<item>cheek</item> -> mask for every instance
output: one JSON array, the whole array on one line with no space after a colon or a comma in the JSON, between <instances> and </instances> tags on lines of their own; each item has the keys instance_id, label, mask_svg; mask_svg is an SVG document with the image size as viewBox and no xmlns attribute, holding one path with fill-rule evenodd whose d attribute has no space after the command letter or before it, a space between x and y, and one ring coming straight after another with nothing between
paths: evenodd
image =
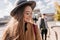
<instances>
[{"instance_id":1,"label":"cheek","mask_svg":"<svg viewBox=\"0 0 60 40\"><path fill-rule=\"evenodd\" d=\"M28 16L26 15L24 15L24 19L28 19Z\"/></svg>"},{"instance_id":2,"label":"cheek","mask_svg":"<svg viewBox=\"0 0 60 40\"><path fill-rule=\"evenodd\" d=\"M25 14L24 17L25 20L30 20L32 17L32 15L29 15Z\"/></svg>"},{"instance_id":3,"label":"cheek","mask_svg":"<svg viewBox=\"0 0 60 40\"><path fill-rule=\"evenodd\" d=\"M25 15L25 18L28 18L28 15Z\"/></svg>"}]
</instances>

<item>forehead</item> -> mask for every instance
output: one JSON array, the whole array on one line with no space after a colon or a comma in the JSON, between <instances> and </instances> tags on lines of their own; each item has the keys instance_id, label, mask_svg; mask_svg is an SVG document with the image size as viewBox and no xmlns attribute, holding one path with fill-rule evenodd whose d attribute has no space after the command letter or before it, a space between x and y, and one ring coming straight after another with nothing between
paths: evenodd
<instances>
[{"instance_id":1,"label":"forehead","mask_svg":"<svg viewBox=\"0 0 60 40\"><path fill-rule=\"evenodd\" d=\"M32 11L32 10L31 6L26 6L24 10L25 11L33 12Z\"/></svg>"}]
</instances>

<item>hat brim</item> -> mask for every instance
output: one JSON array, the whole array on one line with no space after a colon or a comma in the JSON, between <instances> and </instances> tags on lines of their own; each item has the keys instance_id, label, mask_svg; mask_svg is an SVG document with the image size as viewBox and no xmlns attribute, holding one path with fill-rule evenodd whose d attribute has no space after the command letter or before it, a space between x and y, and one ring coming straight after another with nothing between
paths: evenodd
<instances>
[{"instance_id":1,"label":"hat brim","mask_svg":"<svg viewBox=\"0 0 60 40\"><path fill-rule=\"evenodd\" d=\"M36 4L36 2L34 1L26 1L28 2L24 2L18 5L11 11L10 15L13 16L15 15L15 13L18 9L19 8L24 5L26 4L30 4L33 10L35 8Z\"/></svg>"}]
</instances>

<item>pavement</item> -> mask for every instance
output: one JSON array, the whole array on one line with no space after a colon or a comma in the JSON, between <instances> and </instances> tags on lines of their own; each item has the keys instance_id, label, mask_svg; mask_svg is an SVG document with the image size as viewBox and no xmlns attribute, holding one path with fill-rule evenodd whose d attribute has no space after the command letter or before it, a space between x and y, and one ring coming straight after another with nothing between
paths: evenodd
<instances>
[{"instance_id":1,"label":"pavement","mask_svg":"<svg viewBox=\"0 0 60 40\"><path fill-rule=\"evenodd\" d=\"M47 40L60 40L60 30L59 32L60 28L60 25L57 24L60 24L60 22L48 22L49 30L48 34L47 37L48 35Z\"/></svg>"}]
</instances>

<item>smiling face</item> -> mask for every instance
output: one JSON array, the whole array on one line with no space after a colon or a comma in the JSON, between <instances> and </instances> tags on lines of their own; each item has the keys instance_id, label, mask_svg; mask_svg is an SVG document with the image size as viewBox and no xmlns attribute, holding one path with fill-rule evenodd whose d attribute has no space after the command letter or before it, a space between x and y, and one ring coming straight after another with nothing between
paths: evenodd
<instances>
[{"instance_id":1,"label":"smiling face","mask_svg":"<svg viewBox=\"0 0 60 40\"><path fill-rule=\"evenodd\" d=\"M24 13L24 21L26 22L31 20L32 18L32 8L30 6L26 6L23 13Z\"/></svg>"}]
</instances>

